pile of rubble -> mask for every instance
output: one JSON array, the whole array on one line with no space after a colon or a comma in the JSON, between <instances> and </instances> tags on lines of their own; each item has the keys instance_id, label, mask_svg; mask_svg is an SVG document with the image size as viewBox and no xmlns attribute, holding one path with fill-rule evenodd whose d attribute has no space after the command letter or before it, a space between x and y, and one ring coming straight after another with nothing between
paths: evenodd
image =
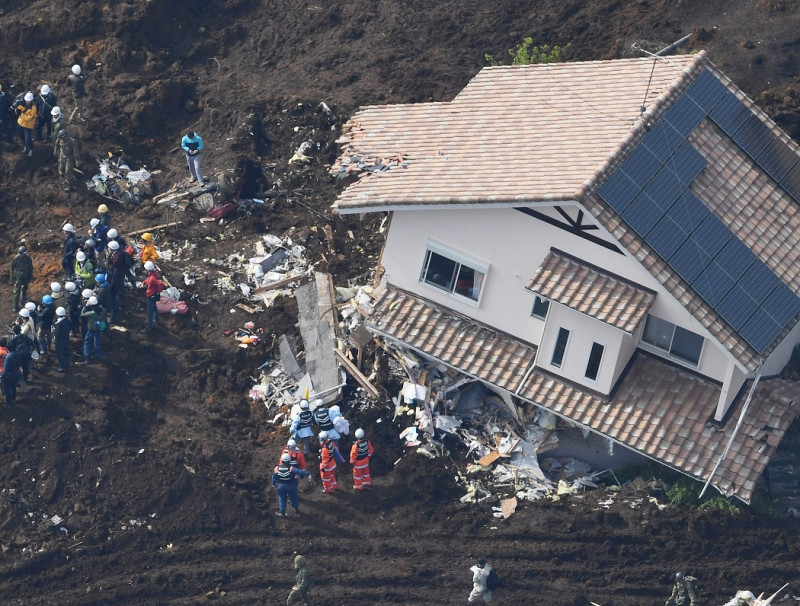
<instances>
[{"instance_id":1,"label":"pile of rubble","mask_svg":"<svg viewBox=\"0 0 800 606\"><path fill-rule=\"evenodd\" d=\"M118 201L126 204L139 205L143 199L153 196L151 178L154 173L150 173L144 168L133 171L124 159L124 155L121 151L118 156L109 153L108 159L98 160L99 172L86 182L87 190L95 192L107 199Z\"/></svg>"}]
</instances>

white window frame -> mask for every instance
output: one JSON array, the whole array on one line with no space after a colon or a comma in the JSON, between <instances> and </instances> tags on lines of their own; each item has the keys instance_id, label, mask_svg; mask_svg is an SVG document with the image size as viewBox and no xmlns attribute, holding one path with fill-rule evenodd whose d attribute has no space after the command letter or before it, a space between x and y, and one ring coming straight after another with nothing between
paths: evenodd
<instances>
[{"instance_id":1,"label":"white window frame","mask_svg":"<svg viewBox=\"0 0 800 606\"><path fill-rule=\"evenodd\" d=\"M572 330L562 326L560 326L556 332L555 339L550 357L550 366L563 370L572 335ZM559 364L558 365L553 362L553 358L555 354L558 343L558 338L562 330L567 331L567 340L564 346L564 351Z\"/></svg>"},{"instance_id":2,"label":"white window frame","mask_svg":"<svg viewBox=\"0 0 800 606\"><path fill-rule=\"evenodd\" d=\"M648 314L642 327L639 339L639 346L646 350L667 358L675 362L688 368L697 369L700 367L707 340L704 336L697 333L654 314ZM697 362L693 363L681 357L674 355L671 351L674 340L676 328L680 328L703 339ZM671 325L673 328L669 348L665 349L645 341L644 337L646 333L647 321L651 317Z\"/></svg>"},{"instance_id":3,"label":"white window frame","mask_svg":"<svg viewBox=\"0 0 800 606\"><path fill-rule=\"evenodd\" d=\"M607 348L605 344L593 341L589 351L589 355L587 359L586 367L584 370L584 379L589 382L596 383L601 373L600 372ZM587 376L588 367L591 360L592 351L595 344L603 348L597 367L597 376L593 379Z\"/></svg>"},{"instance_id":4,"label":"white window frame","mask_svg":"<svg viewBox=\"0 0 800 606\"><path fill-rule=\"evenodd\" d=\"M433 240L429 239L426 243L425 252L419 277L419 282L475 307L479 307L484 292L490 265L466 254ZM483 274L483 279L478 296L476 300L456 293L455 289L449 290L432 283L425 280L429 251L438 254L460 265L466 266L473 270Z\"/></svg>"}]
</instances>

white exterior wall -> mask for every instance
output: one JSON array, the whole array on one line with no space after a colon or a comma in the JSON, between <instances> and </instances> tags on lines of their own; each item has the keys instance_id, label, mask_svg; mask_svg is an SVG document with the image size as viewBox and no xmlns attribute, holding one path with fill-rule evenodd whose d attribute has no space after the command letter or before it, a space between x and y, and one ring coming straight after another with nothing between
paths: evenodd
<instances>
[{"instance_id":1,"label":"white exterior wall","mask_svg":"<svg viewBox=\"0 0 800 606\"><path fill-rule=\"evenodd\" d=\"M787 337L770 355L765 362L762 369L763 376L770 376L775 375L781 372L790 359L793 348L800 340L800 323L792 329Z\"/></svg>"},{"instance_id":2,"label":"white exterior wall","mask_svg":"<svg viewBox=\"0 0 800 606\"><path fill-rule=\"evenodd\" d=\"M530 316L534 295L524 288L552 246L657 292L652 314L703 336L706 340L697 371L720 382L724 380L731 357L712 339L707 331L634 259L626 254L620 254L510 208L483 208L427 209L405 209L394 212L382 260L388 282L524 340L538 345L542 337L543 322ZM426 244L429 239L485 263L489 266L480 301L477 306L419 280L425 256ZM536 210L563 221L554 208L537 206ZM589 233L612 242L612 238L601 228ZM564 207L570 216L576 216L577 207ZM585 212L585 221L591 220L591 215ZM628 346L623 352L633 351ZM619 367L613 375L618 376Z\"/></svg>"}]
</instances>

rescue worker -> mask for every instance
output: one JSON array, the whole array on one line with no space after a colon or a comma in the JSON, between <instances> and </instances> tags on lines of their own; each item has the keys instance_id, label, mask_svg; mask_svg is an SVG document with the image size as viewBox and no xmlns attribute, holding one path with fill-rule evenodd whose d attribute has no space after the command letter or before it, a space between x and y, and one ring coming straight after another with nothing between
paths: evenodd
<instances>
[{"instance_id":1,"label":"rescue worker","mask_svg":"<svg viewBox=\"0 0 800 606\"><path fill-rule=\"evenodd\" d=\"M70 279L73 275L75 263L75 257L78 249L78 245L74 231L74 226L70 223L66 223L62 229L66 234L63 246L62 261L62 267L65 273L66 278Z\"/></svg>"},{"instance_id":2,"label":"rescue worker","mask_svg":"<svg viewBox=\"0 0 800 606\"><path fill-rule=\"evenodd\" d=\"M288 453L282 453L280 464L274 468L271 484L274 488L278 484L279 510L277 514L281 517L286 517L286 502L288 497L296 513L300 515L298 496L298 481L300 478L309 477L310 475L307 471L293 467L291 463L291 455Z\"/></svg>"},{"instance_id":3,"label":"rescue worker","mask_svg":"<svg viewBox=\"0 0 800 606\"><path fill-rule=\"evenodd\" d=\"M58 364L57 371L62 373L67 372L69 364L69 342L71 329L71 325L70 321L67 317L67 310L63 307L58 307L55 312L56 317L56 321L52 328L55 344L55 351Z\"/></svg>"},{"instance_id":4,"label":"rescue worker","mask_svg":"<svg viewBox=\"0 0 800 606\"><path fill-rule=\"evenodd\" d=\"M148 273L147 277L142 283L145 290L147 313L147 322L142 332L150 331L154 323L160 324L156 302L160 300L160 293L165 289L165 284L161 281L158 278L153 261L147 261L144 265L145 269Z\"/></svg>"},{"instance_id":5,"label":"rescue worker","mask_svg":"<svg viewBox=\"0 0 800 606\"><path fill-rule=\"evenodd\" d=\"M111 228L112 220L107 204L103 203L98 206L97 211L99 214L100 225L104 226L107 230Z\"/></svg>"},{"instance_id":6,"label":"rescue worker","mask_svg":"<svg viewBox=\"0 0 800 606\"><path fill-rule=\"evenodd\" d=\"M69 135L65 129L61 129L58 134L55 143L54 154L58 162L58 172L59 176L65 179L66 183L65 191L69 192L74 190L74 174L76 151L76 146L75 142Z\"/></svg>"},{"instance_id":7,"label":"rescue worker","mask_svg":"<svg viewBox=\"0 0 800 606\"><path fill-rule=\"evenodd\" d=\"M43 295L41 304L37 307L38 322L37 335L40 351L44 353L49 353L52 337L52 327L55 320L55 308L51 295Z\"/></svg>"},{"instance_id":8,"label":"rescue worker","mask_svg":"<svg viewBox=\"0 0 800 606\"><path fill-rule=\"evenodd\" d=\"M307 456L310 451L310 447L311 439L314 434L312 426L314 419L314 415L309 409L309 404L307 400L303 399L300 403L300 413L294 420L291 427L291 435L296 439L300 439L303 443L303 454Z\"/></svg>"},{"instance_id":9,"label":"rescue worker","mask_svg":"<svg viewBox=\"0 0 800 606\"><path fill-rule=\"evenodd\" d=\"M66 307L69 317L70 330L73 335L78 336L80 327L81 295L77 288L77 285L73 282L70 281L65 283L64 287L67 292L66 299Z\"/></svg>"},{"instance_id":10,"label":"rescue worker","mask_svg":"<svg viewBox=\"0 0 800 606\"><path fill-rule=\"evenodd\" d=\"M296 601L301 601L304 606L312 606L308 596L308 592L313 585L313 580L308 566L305 559L302 555L297 555L294 560L294 569L297 571L295 583L291 590L287 600L287 606L291 606Z\"/></svg>"},{"instance_id":11,"label":"rescue worker","mask_svg":"<svg viewBox=\"0 0 800 606\"><path fill-rule=\"evenodd\" d=\"M109 256L106 263L106 280L109 284L113 300L113 304L110 310L110 322L116 322L120 310L119 301L124 291L125 279L129 269L128 264L129 259L126 253L121 250L119 244L115 239L108 242L108 248Z\"/></svg>"},{"instance_id":12,"label":"rescue worker","mask_svg":"<svg viewBox=\"0 0 800 606\"><path fill-rule=\"evenodd\" d=\"M140 260L143 265L150 261L155 264L159 257L154 244L152 234L148 232L142 234L141 238L143 242L140 254Z\"/></svg>"},{"instance_id":13,"label":"rescue worker","mask_svg":"<svg viewBox=\"0 0 800 606\"><path fill-rule=\"evenodd\" d=\"M58 282L52 282L50 285L51 292L50 295L56 303L62 296L62 285Z\"/></svg>"},{"instance_id":14,"label":"rescue worker","mask_svg":"<svg viewBox=\"0 0 800 606\"><path fill-rule=\"evenodd\" d=\"M83 116L84 104L86 93L85 84L86 78L82 73L81 67L77 64L72 66L71 71L67 78L67 83L72 89L75 106L69 118L70 123L75 118L76 112L81 122L87 122Z\"/></svg>"},{"instance_id":15,"label":"rescue worker","mask_svg":"<svg viewBox=\"0 0 800 606\"><path fill-rule=\"evenodd\" d=\"M305 457L298 447L294 439L289 439L286 446L281 453L281 457L285 454L290 455L290 463L293 468L303 470L307 470Z\"/></svg>"},{"instance_id":16,"label":"rescue worker","mask_svg":"<svg viewBox=\"0 0 800 606\"><path fill-rule=\"evenodd\" d=\"M106 279L106 275L101 273L95 275L96 289L96 296L101 307L113 317L116 318L118 314L117 304L112 292L110 284Z\"/></svg>"},{"instance_id":17,"label":"rescue worker","mask_svg":"<svg viewBox=\"0 0 800 606\"><path fill-rule=\"evenodd\" d=\"M189 131L181 140L181 146L185 153L191 179L190 182L197 181L201 183L205 181L201 167L201 152L203 148L203 139L193 131Z\"/></svg>"},{"instance_id":18,"label":"rescue worker","mask_svg":"<svg viewBox=\"0 0 800 606\"><path fill-rule=\"evenodd\" d=\"M88 319L82 314L88 305L88 300L94 296L92 289L85 288L81 293L81 301L79 307L79 314L80 336L82 340L86 338L88 322Z\"/></svg>"},{"instance_id":19,"label":"rescue worker","mask_svg":"<svg viewBox=\"0 0 800 606\"><path fill-rule=\"evenodd\" d=\"M4 338L0 338L0 373L2 373L4 363L6 357L8 353L8 342L7 338L3 337Z\"/></svg>"},{"instance_id":20,"label":"rescue worker","mask_svg":"<svg viewBox=\"0 0 800 606\"><path fill-rule=\"evenodd\" d=\"M103 224L101 219L97 218L92 218L90 221L90 236L95 242L95 251L102 254L106 249L109 228ZM105 205L101 205L103 208Z\"/></svg>"},{"instance_id":21,"label":"rescue worker","mask_svg":"<svg viewBox=\"0 0 800 606\"><path fill-rule=\"evenodd\" d=\"M315 421L318 426L320 431L326 432L327 437L335 443L338 449L338 441L341 437L334 425L329 411L319 399L316 403L318 404L313 413Z\"/></svg>"},{"instance_id":22,"label":"rescue worker","mask_svg":"<svg viewBox=\"0 0 800 606\"><path fill-rule=\"evenodd\" d=\"M55 143L59 134L62 130L66 130L66 121L61 111L60 107L56 106L50 111L52 125L51 126L51 138ZM54 153L56 145L54 144Z\"/></svg>"},{"instance_id":23,"label":"rescue worker","mask_svg":"<svg viewBox=\"0 0 800 606\"><path fill-rule=\"evenodd\" d=\"M22 372L22 380L23 384L27 384L29 379L31 356L34 346L32 337L26 336L33 333L32 323L28 323L30 312L26 308L22 308L19 312L18 322L14 325L12 330L13 334L9 348L13 348L19 355L19 362ZM24 326L26 334L22 333Z\"/></svg>"},{"instance_id":24,"label":"rescue worker","mask_svg":"<svg viewBox=\"0 0 800 606\"><path fill-rule=\"evenodd\" d=\"M23 148L22 153L32 157L33 155L33 133L37 118L37 110L34 101L34 94L29 91L24 95L23 102L15 107L15 112L17 115L17 123L19 127L19 136L23 144Z\"/></svg>"},{"instance_id":25,"label":"rescue worker","mask_svg":"<svg viewBox=\"0 0 800 606\"><path fill-rule=\"evenodd\" d=\"M322 483L322 491L329 494L339 489L338 488L335 472L338 463L343 463L344 459L339 452L333 440L329 439L327 432L323 431L319 434L320 449L320 472Z\"/></svg>"},{"instance_id":26,"label":"rescue worker","mask_svg":"<svg viewBox=\"0 0 800 606\"><path fill-rule=\"evenodd\" d=\"M7 145L13 145L14 136L12 130L10 121L12 100L11 96L2 90L2 86L0 86L0 141L4 141Z\"/></svg>"},{"instance_id":27,"label":"rescue worker","mask_svg":"<svg viewBox=\"0 0 800 606\"><path fill-rule=\"evenodd\" d=\"M469 569L473 572L473 588L467 600L471 603L477 602L480 598L485 603L490 603L492 596L491 591L488 586L487 580L492 569L486 562L484 558L480 557L476 559L476 564Z\"/></svg>"},{"instance_id":28,"label":"rescue worker","mask_svg":"<svg viewBox=\"0 0 800 606\"><path fill-rule=\"evenodd\" d=\"M675 576L675 581L671 595L666 602L666 606L695 606L696 598L694 587L695 577L687 576L682 572L677 572Z\"/></svg>"},{"instance_id":29,"label":"rescue worker","mask_svg":"<svg viewBox=\"0 0 800 606\"><path fill-rule=\"evenodd\" d=\"M93 359L99 361L101 358L101 335L102 331L105 327L105 322L102 309L99 304L96 296L91 296L88 300L81 314L81 318L86 318L87 324L86 334L84 338L83 351L84 359L82 364L89 364Z\"/></svg>"},{"instance_id":30,"label":"rescue worker","mask_svg":"<svg viewBox=\"0 0 800 606\"><path fill-rule=\"evenodd\" d=\"M74 274L78 279L83 281L83 284L88 288L92 288L94 285L94 268L84 252L82 250L78 250L76 254L76 259L74 269Z\"/></svg>"},{"instance_id":31,"label":"rescue worker","mask_svg":"<svg viewBox=\"0 0 800 606\"><path fill-rule=\"evenodd\" d=\"M13 308L15 312L19 310L27 298L27 292L29 284L34 276L34 270L31 257L27 253L27 248L24 246L20 246L17 254L11 262L10 273L10 280L13 284Z\"/></svg>"},{"instance_id":32,"label":"rescue worker","mask_svg":"<svg viewBox=\"0 0 800 606\"><path fill-rule=\"evenodd\" d=\"M43 84L40 89L40 94L36 97L35 102L37 110L37 117L35 125L35 139L38 141L43 141L42 133L42 129L46 127L47 136L46 139L48 142L52 141L52 111L57 105L57 101L48 84Z\"/></svg>"},{"instance_id":33,"label":"rescue worker","mask_svg":"<svg viewBox=\"0 0 800 606\"><path fill-rule=\"evenodd\" d=\"M9 409L13 407L17 396L17 385L19 381L21 362L20 354L16 350L13 344L7 343L7 354L4 361L2 373L0 376L0 380L5 398L5 408Z\"/></svg>"},{"instance_id":34,"label":"rescue worker","mask_svg":"<svg viewBox=\"0 0 800 606\"><path fill-rule=\"evenodd\" d=\"M371 442L365 438L365 431L360 428L355 431L356 442L352 444L350 455L350 463L353 468L354 489L359 490L371 487L371 479L369 467L369 462L374 451Z\"/></svg>"},{"instance_id":35,"label":"rescue worker","mask_svg":"<svg viewBox=\"0 0 800 606\"><path fill-rule=\"evenodd\" d=\"M96 243L94 239L90 237L91 238L86 239L81 248L85 254L87 259L92 265L95 271L99 271L99 267L97 261Z\"/></svg>"}]
</instances>

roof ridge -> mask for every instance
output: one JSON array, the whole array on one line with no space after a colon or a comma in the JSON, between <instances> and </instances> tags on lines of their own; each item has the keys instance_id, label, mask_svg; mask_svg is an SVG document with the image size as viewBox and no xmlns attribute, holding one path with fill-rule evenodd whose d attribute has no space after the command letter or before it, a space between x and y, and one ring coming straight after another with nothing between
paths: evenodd
<instances>
[{"instance_id":1,"label":"roof ridge","mask_svg":"<svg viewBox=\"0 0 800 606\"><path fill-rule=\"evenodd\" d=\"M708 62L706 50L702 49L694 55L694 59L668 87L647 107L633 123L628 133L596 170L593 175L574 191L573 199L580 202L587 193L597 188L598 184L615 169L617 165L621 163L623 158L635 145L644 132L644 127L658 115L693 82L695 77L705 68ZM654 56L655 62L663 58Z\"/></svg>"}]
</instances>

